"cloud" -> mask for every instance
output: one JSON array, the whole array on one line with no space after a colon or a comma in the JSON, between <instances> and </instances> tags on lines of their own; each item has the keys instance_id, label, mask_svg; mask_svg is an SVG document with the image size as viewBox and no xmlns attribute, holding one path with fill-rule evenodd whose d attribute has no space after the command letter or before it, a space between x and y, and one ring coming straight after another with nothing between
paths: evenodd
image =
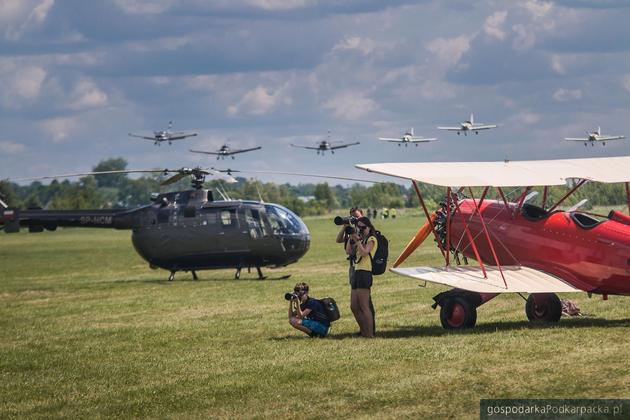
<instances>
[{"instance_id":1,"label":"cloud","mask_svg":"<svg viewBox=\"0 0 630 420\"><path fill-rule=\"evenodd\" d=\"M486 19L483 29L486 34L491 37L501 41L505 38L506 34L503 28L508 12L506 11L497 11Z\"/></svg>"},{"instance_id":2,"label":"cloud","mask_svg":"<svg viewBox=\"0 0 630 420\"><path fill-rule=\"evenodd\" d=\"M336 95L322 104L323 109L331 110L336 118L347 120L357 120L365 116L376 109L376 103L372 100L357 92L343 92Z\"/></svg>"},{"instance_id":3,"label":"cloud","mask_svg":"<svg viewBox=\"0 0 630 420\"><path fill-rule=\"evenodd\" d=\"M38 123L39 127L50 140L54 143L62 143L66 141L68 137L77 127L77 123L74 117L58 117L56 118L47 119Z\"/></svg>"},{"instance_id":4,"label":"cloud","mask_svg":"<svg viewBox=\"0 0 630 420\"><path fill-rule=\"evenodd\" d=\"M70 109L81 110L87 108L98 107L106 105L109 97L93 83L86 80L82 80L77 83L71 94L71 101L69 105Z\"/></svg>"},{"instance_id":5,"label":"cloud","mask_svg":"<svg viewBox=\"0 0 630 420\"><path fill-rule=\"evenodd\" d=\"M555 101L562 102L577 100L582 99L582 91L579 89L573 89L575 90L561 88L556 90L553 94L553 98Z\"/></svg>"},{"instance_id":6,"label":"cloud","mask_svg":"<svg viewBox=\"0 0 630 420\"><path fill-rule=\"evenodd\" d=\"M5 33L5 37L10 40L15 41L19 40L27 30L34 26L41 25L46 19L51 9L55 4L55 0L43 0L36 2L31 0L21 1L4 0L3 2L0 2L0 19L7 20L11 23L6 26Z\"/></svg>"},{"instance_id":7,"label":"cloud","mask_svg":"<svg viewBox=\"0 0 630 420\"><path fill-rule=\"evenodd\" d=\"M376 45L374 41L369 38L363 38L356 36L351 37L347 37L342 40L335 45L332 50L334 51L351 50L357 50L361 52L364 56L369 54L375 49Z\"/></svg>"},{"instance_id":8,"label":"cloud","mask_svg":"<svg viewBox=\"0 0 630 420\"><path fill-rule=\"evenodd\" d=\"M425 44L425 48L432 53L442 62L448 65L453 65L458 63L463 54L470 50L470 38L464 35L454 38L437 38L430 41Z\"/></svg>"},{"instance_id":9,"label":"cloud","mask_svg":"<svg viewBox=\"0 0 630 420\"><path fill-rule=\"evenodd\" d=\"M22 144L9 141L0 141L0 154L4 154L13 155L22 153L26 148L25 145Z\"/></svg>"},{"instance_id":10,"label":"cloud","mask_svg":"<svg viewBox=\"0 0 630 420\"><path fill-rule=\"evenodd\" d=\"M26 104L32 102L39 97L42 85L47 75L46 71L42 68L37 66L27 65L11 60L0 60L0 103L5 107L15 109L20 108Z\"/></svg>"},{"instance_id":11,"label":"cloud","mask_svg":"<svg viewBox=\"0 0 630 420\"><path fill-rule=\"evenodd\" d=\"M264 115L269 113L280 104L290 105L292 101L287 91L287 84L273 91L260 85L249 91L235 104L228 107L227 111L228 115L233 116L240 114L257 115Z\"/></svg>"},{"instance_id":12,"label":"cloud","mask_svg":"<svg viewBox=\"0 0 630 420\"><path fill-rule=\"evenodd\" d=\"M553 7L553 3L549 2L537 0L526 0L528 1L518 3L519 5L530 13L535 19L539 19L544 17L548 15L551 11Z\"/></svg>"}]
</instances>

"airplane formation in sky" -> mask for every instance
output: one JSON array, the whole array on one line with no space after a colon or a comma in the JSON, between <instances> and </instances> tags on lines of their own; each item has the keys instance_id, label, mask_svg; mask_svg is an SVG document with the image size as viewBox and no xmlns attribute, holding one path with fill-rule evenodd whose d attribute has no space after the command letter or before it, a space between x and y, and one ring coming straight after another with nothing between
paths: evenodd
<instances>
[{"instance_id":1,"label":"airplane formation in sky","mask_svg":"<svg viewBox=\"0 0 630 420\"><path fill-rule=\"evenodd\" d=\"M171 132L173 122L170 121L166 130L154 131L152 135L142 135L129 133L129 136L136 137L153 141L156 146L164 142L171 144L175 141L197 136L197 132ZM315 150L319 154L323 155L329 150L333 155L336 150L360 144L360 142L331 141L329 130L327 138L314 145L290 144L294 147ZM455 131L459 136L462 132L465 136L469 132L477 134L481 131L497 128L497 124L484 124L475 122L472 112L469 119L462 122L457 126L437 126L438 130ZM415 135L413 126L400 137L378 137L379 141L395 143L399 146L413 144L417 146L422 143L437 141L436 137L427 138ZM608 141L626 139L624 135L602 135L600 126L596 131L588 132L586 137L566 137L566 141L583 142L585 146L599 142L603 145ZM259 150L261 146L242 149L232 149L228 144L224 144L217 151L208 151L188 149L193 153L206 154L216 156L218 160L230 156L233 160L236 154Z\"/></svg>"}]
</instances>

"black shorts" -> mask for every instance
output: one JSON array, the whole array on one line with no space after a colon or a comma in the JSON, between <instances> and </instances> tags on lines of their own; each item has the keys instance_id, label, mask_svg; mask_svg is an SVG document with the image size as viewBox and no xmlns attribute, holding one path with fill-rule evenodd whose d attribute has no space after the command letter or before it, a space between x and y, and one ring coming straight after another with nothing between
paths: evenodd
<instances>
[{"instance_id":1,"label":"black shorts","mask_svg":"<svg viewBox=\"0 0 630 420\"><path fill-rule=\"evenodd\" d=\"M364 270L356 270L351 280L351 289L369 289L372 287L373 279L372 273L368 271Z\"/></svg>"}]
</instances>

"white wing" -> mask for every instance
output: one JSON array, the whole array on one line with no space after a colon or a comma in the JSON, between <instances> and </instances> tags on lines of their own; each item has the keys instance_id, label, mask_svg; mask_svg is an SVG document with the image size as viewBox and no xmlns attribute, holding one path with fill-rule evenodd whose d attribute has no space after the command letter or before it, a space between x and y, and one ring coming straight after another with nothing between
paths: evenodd
<instances>
[{"instance_id":1,"label":"white wing","mask_svg":"<svg viewBox=\"0 0 630 420\"><path fill-rule=\"evenodd\" d=\"M436 128L442 130L457 131L461 131L464 129L461 127L438 127Z\"/></svg>"},{"instance_id":2,"label":"white wing","mask_svg":"<svg viewBox=\"0 0 630 420\"><path fill-rule=\"evenodd\" d=\"M566 141L578 141L582 142L584 141L588 141L591 139L587 138L565 138Z\"/></svg>"},{"instance_id":3,"label":"white wing","mask_svg":"<svg viewBox=\"0 0 630 420\"><path fill-rule=\"evenodd\" d=\"M601 136L596 140L601 141L606 141L623 139L626 137L624 136Z\"/></svg>"},{"instance_id":4,"label":"white wing","mask_svg":"<svg viewBox=\"0 0 630 420\"><path fill-rule=\"evenodd\" d=\"M526 267L510 266L503 266L502 268L505 284L498 268L493 266L485 266L488 278L484 278L481 267L465 266L458 267L427 267L395 268L389 269L394 273L424 281L445 285L461 289L482 293L546 293L569 292L579 292L584 291L573 286L564 280L541 271Z\"/></svg>"},{"instance_id":5,"label":"white wing","mask_svg":"<svg viewBox=\"0 0 630 420\"><path fill-rule=\"evenodd\" d=\"M488 129L497 128L497 125L478 125L480 126L475 125L474 124L470 130L486 130Z\"/></svg>"},{"instance_id":6,"label":"white wing","mask_svg":"<svg viewBox=\"0 0 630 420\"><path fill-rule=\"evenodd\" d=\"M404 140L400 138L385 138L379 137L381 138L377 138L382 141L395 142L401 143L405 141Z\"/></svg>"},{"instance_id":7,"label":"white wing","mask_svg":"<svg viewBox=\"0 0 630 420\"><path fill-rule=\"evenodd\" d=\"M409 141L409 143L415 143L428 142L435 141L438 139L436 138L430 138L416 137L412 137Z\"/></svg>"}]
</instances>

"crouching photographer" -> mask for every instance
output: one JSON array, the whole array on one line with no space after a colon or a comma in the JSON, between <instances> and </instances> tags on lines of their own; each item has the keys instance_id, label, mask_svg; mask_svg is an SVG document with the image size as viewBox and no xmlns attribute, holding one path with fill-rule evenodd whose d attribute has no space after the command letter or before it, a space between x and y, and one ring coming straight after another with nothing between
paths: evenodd
<instances>
[{"instance_id":1,"label":"crouching photographer","mask_svg":"<svg viewBox=\"0 0 630 420\"><path fill-rule=\"evenodd\" d=\"M290 301L288 314L289 322L292 327L305 333L311 337L323 337L327 336L330 328L330 321L325 302L316 299L310 298L308 294L309 290L308 284L302 282L295 285L293 293L285 293L285 299ZM335 300L332 300L333 305Z\"/></svg>"}]
</instances>

